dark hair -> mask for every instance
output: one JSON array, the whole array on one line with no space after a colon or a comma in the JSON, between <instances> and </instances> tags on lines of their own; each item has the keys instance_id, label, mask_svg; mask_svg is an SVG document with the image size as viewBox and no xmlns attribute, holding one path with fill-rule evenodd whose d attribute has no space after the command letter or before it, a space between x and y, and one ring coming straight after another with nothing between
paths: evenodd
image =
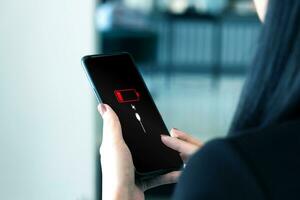
<instances>
[{"instance_id":1,"label":"dark hair","mask_svg":"<svg viewBox=\"0 0 300 200\"><path fill-rule=\"evenodd\" d=\"M229 134L237 134L247 129L254 128L260 128L277 123L281 123L290 120L300 118L300 0L269 0L268 10L263 28L258 45L258 48L247 78L242 92L239 104L232 122Z\"/></svg>"}]
</instances>

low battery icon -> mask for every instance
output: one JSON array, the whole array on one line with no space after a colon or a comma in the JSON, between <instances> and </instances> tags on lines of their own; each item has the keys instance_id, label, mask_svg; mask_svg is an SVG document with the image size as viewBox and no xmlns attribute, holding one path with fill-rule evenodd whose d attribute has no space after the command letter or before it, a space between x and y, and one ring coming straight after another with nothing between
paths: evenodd
<instances>
[{"instance_id":1,"label":"low battery icon","mask_svg":"<svg viewBox=\"0 0 300 200\"><path fill-rule=\"evenodd\" d=\"M118 102L121 103L129 103L138 102L140 99L140 94L135 90L137 89L123 89L119 90L115 90L114 93L116 97Z\"/></svg>"}]
</instances>

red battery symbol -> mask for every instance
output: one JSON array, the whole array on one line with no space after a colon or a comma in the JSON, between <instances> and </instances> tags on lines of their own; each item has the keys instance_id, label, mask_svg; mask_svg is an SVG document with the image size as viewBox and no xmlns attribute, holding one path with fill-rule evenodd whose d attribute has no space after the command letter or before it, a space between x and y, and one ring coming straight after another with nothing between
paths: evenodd
<instances>
[{"instance_id":1,"label":"red battery symbol","mask_svg":"<svg viewBox=\"0 0 300 200\"><path fill-rule=\"evenodd\" d=\"M139 101L140 97L140 94L135 90L137 89L123 89L121 90L115 90L114 93L119 103L128 103L135 102Z\"/></svg>"}]
</instances>

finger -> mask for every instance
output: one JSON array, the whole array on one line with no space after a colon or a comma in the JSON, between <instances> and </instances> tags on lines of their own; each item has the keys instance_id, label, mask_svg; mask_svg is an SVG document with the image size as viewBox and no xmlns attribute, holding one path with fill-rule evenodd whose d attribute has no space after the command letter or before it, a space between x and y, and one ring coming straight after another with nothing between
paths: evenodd
<instances>
[{"instance_id":1,"label":"finger","mask_svg":"<svg viewBox=\"0 0 300 200\"><path fill-rule=\"evenodd\" d=\"M202 146L203 143L199 140L195 138L184 132L174 128L172 128L170 132L171 136L185 141L193 144L198 146Z\"/></svg>"},{"instance_id":2,"label":"finger","mask_svg":"<svg viewBox=\"0 0 300 200\"><path fill-rule=\"evenodd\" d=\"M178 138L162 135L161 138L162 142L167 146L172 149L177 151L181 153L187 154L191 154L199 147L195 145L179 139Z\"/></svg>"},{"instance_id":3,"label":"finger","mask_svg":"<svg viewBox=\"0 0 300 200\"><path fill-rule=\"evenodd\" d=\"M198 146L202 145L202 142L199 140L195 138L184 132L177 129L173 128L170 133L172 137L176 137L177 138L185 141L196 145Z\"/></svg>"},{"instance_id":4,"label":"finger","mask_svg":"<svg viewBox=\"0 0 300 200\"><path fill-rule=\"evenodd\" d=\"M106 143L107 142L112 142L121 141L123 140L120 122L118 117L111 107L109 105L105 104L99 104L98 106L98 110L101 115L103 119L103 129L102 144Z\"/></svg>"},{"instance_id":5,"label":"finger","mask_svg":"<svg viewBox=\"0 0 300 200\"><path fill-rule=\"evenodd\" d=\"M149 189L163 185L175 183L177 182L179 177L181 173L180 171L175 171L168 173L164 175L161 175L157 177L147 180L142 181L139 186L141 189L141 190L145 191Z\"/></svg>"}]
</instances>

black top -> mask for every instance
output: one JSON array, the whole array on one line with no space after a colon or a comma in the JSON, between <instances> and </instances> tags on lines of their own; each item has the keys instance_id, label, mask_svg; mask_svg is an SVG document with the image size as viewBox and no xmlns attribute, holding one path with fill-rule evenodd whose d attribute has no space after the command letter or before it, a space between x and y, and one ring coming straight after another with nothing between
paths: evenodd
<instances>
[{"instance_id":1,"label":"black top","mask_svg":"<svg viewBox=\"0 0 300 200\"><path fill-rule=\"evenodd\" d=\"M208 143L190 159L176 187L173 200L192 200L196 199L205 200L238 200L265 200L300 199L300 120L298 120L276 125L262 129L250 130L238 136L224 139L214 140Z\"/></svg>"}]
</instances>

